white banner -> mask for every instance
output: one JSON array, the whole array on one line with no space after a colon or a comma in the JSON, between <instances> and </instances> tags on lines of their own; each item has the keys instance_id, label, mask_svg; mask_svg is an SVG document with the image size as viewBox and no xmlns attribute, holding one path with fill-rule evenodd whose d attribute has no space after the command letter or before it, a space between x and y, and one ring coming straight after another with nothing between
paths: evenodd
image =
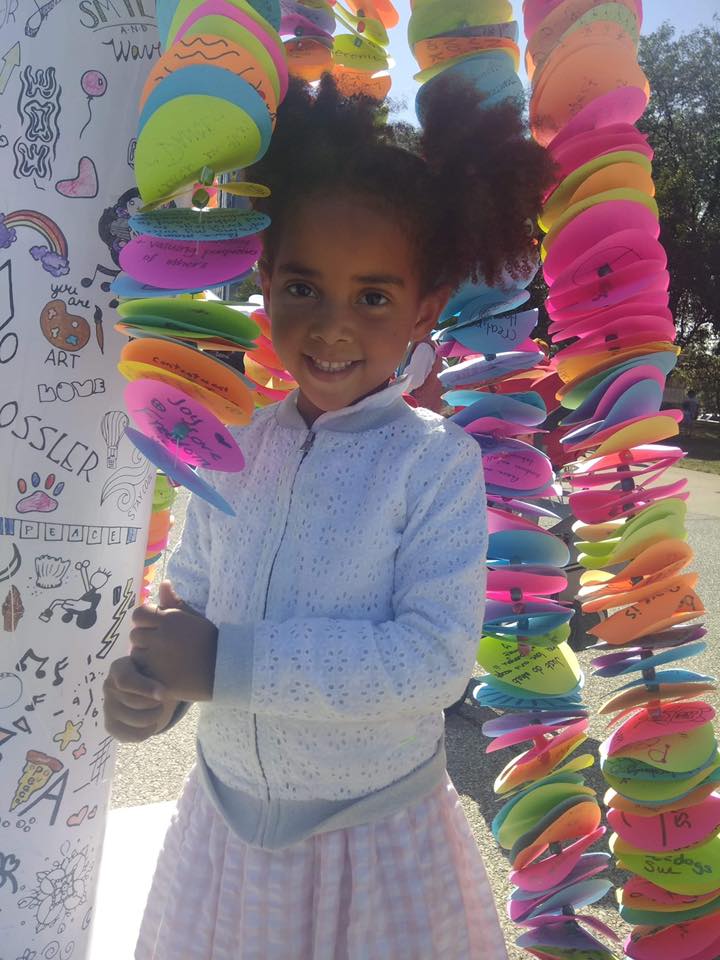
<instances>
[{"instance_id":1,"label":"white banner","mask_svg":"<svg viewBox=\"0 0 720 960\"><path fill-rule=\"evenodd\" d=\"M139 592L154 472L123 436L126 420L116 363L123 340L115 331L109 284L118 271L118 254L129 238L128 218L139 205L133 172L137 101L150 65L159 56L153 0L0 0L0 535L0 953L5 960L82 960L87 954L113 755L112 744L102 727L102 683L110 661L125 649L131 609Z\"/></svg>"}]
</instances>

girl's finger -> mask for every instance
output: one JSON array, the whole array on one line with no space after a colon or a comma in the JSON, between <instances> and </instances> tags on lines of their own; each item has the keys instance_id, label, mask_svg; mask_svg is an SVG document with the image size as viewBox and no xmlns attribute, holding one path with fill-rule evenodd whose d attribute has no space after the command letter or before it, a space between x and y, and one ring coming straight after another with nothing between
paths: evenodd
<instances>
[{"instance_id":1,"label":"girl's finger","mask_svg":"<svg viewBox=\"0 0 720 960\"><path fill-rule=\"evenodd\" d=\"M137 711L156 711L162 709L163 705L155 699L150 697L127 692L116 689L110 693L109 698L113 703L117 703L130 710ZM106 693L106 702L108 698Z\"/></svg>"},{"instance_id":2,"label":"girl's finger","mask_svg":"<svg viewBox=\"0 0 720 960\"><path fill-rule=\"evenodd\" d=\"M106 681L106 693L108 688L145 697L162 702L165 698L166 690L161 683L146 676L140 672L130 656L117 659L112 665Z\"/></svg>"},{"instance_id":3,"label":"girl's finger","mask_svg":"<svg viewBox=\"0 0 720 960\"><path fill-rule=\"evenodd\" d=\"M149 604L137 607L133 610L132 617L133 624L140 627L151 628L156 627L160 618L162 617L162 611L155 605Z\"/></svg>"},{"instance_id":4,"label":"girl's finger","mask_svg":"<svg viewBox=\"0 0 720 960\"><path fill-rule=\"evenodd\" d=\"M156 633L155 630L144 627L134 626L131 630L129 636L130 641L133 648L145 649L150 646Z\"/></svg>"},{"instance_id":5,"label":"girl's finger","mask_svg":"<svg viewBox=\"0 0 720 960\"><path fill-rule=\"evenodd\" d=\"M146 729L144 730L154 729L163 711L163 704L158 704L150 709L135 709L125 704L116 696L106 697L105 711L109 720L137 730Z\"/></svg>"}]
</instances>

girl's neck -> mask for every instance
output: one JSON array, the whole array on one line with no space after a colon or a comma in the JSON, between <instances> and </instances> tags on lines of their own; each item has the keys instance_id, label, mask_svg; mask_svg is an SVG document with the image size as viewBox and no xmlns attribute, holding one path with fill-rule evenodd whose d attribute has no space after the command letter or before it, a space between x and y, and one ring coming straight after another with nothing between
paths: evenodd
<instances>
[{"instance_id":1,"label":"girl's neck","mask_svg":"<svg viewBox=\"0 0 720 960\"><path fill-rule=\"evenodd\" d=\"M324 413L329 412L318 407L314 404L300 391L298 395L297 404L297 409L308 427L311 428L315 421ZM391 381L388 379L369 392L355 399L350 406L357 404L367 397L380 392L386 388Z\"/></svg>"}]
</instances>

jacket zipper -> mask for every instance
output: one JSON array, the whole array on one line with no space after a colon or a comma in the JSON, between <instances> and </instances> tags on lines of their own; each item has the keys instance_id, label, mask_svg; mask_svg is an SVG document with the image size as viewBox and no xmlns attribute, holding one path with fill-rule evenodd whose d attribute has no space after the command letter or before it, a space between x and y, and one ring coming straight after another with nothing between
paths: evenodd
<instances>
[{"instance_id":1,"label":"jacket zipper","mask_svg":"<svg viewBox=\"0 0 720 960\"><path fill-rule=\"evenodd\" d=\"M270 585L276 561L286 532L289 516L289 510L295 483L299 470L311 449L314 443L316 434L310 430L300 450L302 455L297 467L292 481L288 506L288 511L286 515L283 530L272 561L268 577L263 612L263 618L266 616ZM260 755L257 724L257 714L253 714L253 721L256 756L265 785L268 805L270 802L270 791L269 784ZM265 838L264 833L260 843L263 843Z\"/></svg>"}]
</instances>

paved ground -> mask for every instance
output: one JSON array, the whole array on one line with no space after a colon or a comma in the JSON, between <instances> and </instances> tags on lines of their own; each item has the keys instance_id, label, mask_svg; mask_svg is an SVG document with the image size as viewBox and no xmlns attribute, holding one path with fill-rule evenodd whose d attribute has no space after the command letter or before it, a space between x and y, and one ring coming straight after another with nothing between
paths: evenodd
<instances>
[{"instance_id":1,"label":"paved ground","mask_svg":"<svg viewBox=\"0 0 720 960\"><path fill-rule=\"evenodd\" d=\"M504 919L504 902L508 894L508 864L492 838L488 825L499 808L492 791L493 780L512 754L508 750L485 756L485 744L478 725L491 713L467 704L447 724L447 745L450 773L462 798L464 808L483 853L501 914ZM113 790L112 807L123 807L176 799L193 760L196 714L194 710L171 733L142 745L122 747L119 752ZM720 633L720 476L675 470L668 472L668 480L687 476L692 490L688 523L689 539L696 553L696 568L700 574L700 592L708 609L705 621L709 629L709 651L696 661L696 669L720 677L720 654L714 640ZM613 686L612 681L589 680L586 701L591 709L597 707ZM624 930L609 898L597 913L619 931ZM598 720L591 728L591 749L596 750L598 742L604 738L603 726ZM587 779L602 795L604 788L597 766ZM177 504L175 534L180 532L184 512L181 504ZM511 946L510 960L518 960L528 955ZM506 925L508 943L512 943L516 934L508 921ZM580 658L586 666L589 656L584 653Z\"/></svg>"}]
</instances>

